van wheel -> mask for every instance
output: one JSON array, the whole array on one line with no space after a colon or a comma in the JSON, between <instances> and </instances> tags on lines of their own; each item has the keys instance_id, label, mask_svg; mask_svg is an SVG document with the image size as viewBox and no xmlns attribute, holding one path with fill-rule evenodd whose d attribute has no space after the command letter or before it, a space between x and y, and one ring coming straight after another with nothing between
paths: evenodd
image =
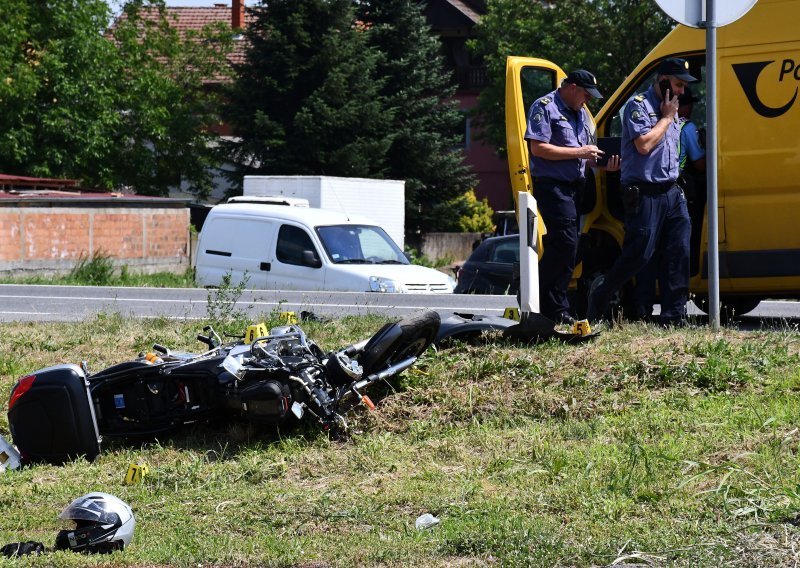
<instances>
[{"instance_id":1,"label":"van wheel","mask_svg":"<svg viewBox=\"0 0 800 568\"><path fill-rule=\"evenodd\" d=\"M722 302L721 312L727 312L731 318L744 315L754 310L759 304L761 300L760 298L748 297L729 296L727 297L722 297L721 304Z\"/></svg>"},{"instance_id":2,"label":"van wheel","mask_svg":"<svg viewBox=\"0 0 800 568\"><path fill-rule=\"evenodd\" d=\"M722 296L720 300L720 321L727 322L744 315L754 310L763 298L751 296ZM703 310L708 315L708 299L705 295L695 298L695 303L699 309Z\"/></svg>"}]
</instances>

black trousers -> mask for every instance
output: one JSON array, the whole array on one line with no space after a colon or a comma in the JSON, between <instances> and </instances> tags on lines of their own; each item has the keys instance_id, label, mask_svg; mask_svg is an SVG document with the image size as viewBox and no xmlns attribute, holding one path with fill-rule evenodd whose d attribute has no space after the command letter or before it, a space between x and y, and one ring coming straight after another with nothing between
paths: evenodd
<instances>
[{"instance_id":1,"label":"black trousers","mask_svg":"<svg viewBox=\"0 0 800 568\"><path fill-rule=\"evenodd\" d=\"M555 321L570 313L567 291L574 269L578 243L578 217L576 200L578 196L578 191L585 181L565 182L547 178L534 178L534 196L547 231L543 238L543 253L538 266L539 277L540 307L542 314Z\"/></svg>"}]
</instances>

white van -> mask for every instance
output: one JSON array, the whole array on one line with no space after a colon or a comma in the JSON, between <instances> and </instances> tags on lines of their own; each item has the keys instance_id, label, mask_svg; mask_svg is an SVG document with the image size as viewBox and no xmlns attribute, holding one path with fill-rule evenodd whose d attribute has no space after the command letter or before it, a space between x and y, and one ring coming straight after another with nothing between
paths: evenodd
<instances>
[{"instance_id":1,"label":"white van","mask_svg":"<svg viewBox=\"0 0 800 568\"><path fill-rule=\"evenodd\" d=\"M209 213L199 236L196 266L197 283L204 286L219 286L226 274L231 273L231 283L235 285L247 279L247 287L259 289L393 292L424 293L452 293L454 286L453 278L433 269L410 264L403 252L380 227L364 218L358 218L336 211L287 205L233 202L213 207Z\"/></svg>"}]
</instances>

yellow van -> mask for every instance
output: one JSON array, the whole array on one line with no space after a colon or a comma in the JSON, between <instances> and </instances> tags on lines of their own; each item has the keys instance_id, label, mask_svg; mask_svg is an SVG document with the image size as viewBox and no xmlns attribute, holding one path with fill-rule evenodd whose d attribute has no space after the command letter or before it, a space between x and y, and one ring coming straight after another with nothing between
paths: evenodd
<instances>
[{"instance_id":1,"label":"yellow van","mask_svg":"<svg viewBox=\"0 0 800 568\"><path fill-rule=\"evenodd\" d=\"M718 178L720 293L723 304L739 314L752 310L763 299L800 297L800 54L800 33L796 30L800 14L800 0L761 0L741 19L717 30L718 126ZM623 214L619 194L619 174L590 169L581 205L581 246L573 283L582 299L592 280L609 268L619 253L623 237ZM705 125L705 30L678 25L652 50L606 101L595 118L597 138L621 136L621 111L629 98L651 86L660 61L667 57L680 57L689 60L691 74L701 80L690 87L699 100L691 118L702 132ZM555 89L566 75L558 66L540 59L508 57L506 73L506 125L512 193L534 190L524 135L527 110L535 99ZM696 193L689 206L692 223L690 291L694 294L696 303L702 307L708 292L706 189L705 173L695 179Z\"/></svg>"}]
</instances>

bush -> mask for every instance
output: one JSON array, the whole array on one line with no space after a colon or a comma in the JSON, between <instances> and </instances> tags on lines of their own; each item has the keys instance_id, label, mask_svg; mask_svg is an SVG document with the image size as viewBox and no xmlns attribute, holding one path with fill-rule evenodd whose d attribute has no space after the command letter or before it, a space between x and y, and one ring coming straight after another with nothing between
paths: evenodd
<instances>
[{"instance_id":1,"label":"bush","mask_svg":"<svg viewBox=\"0 0 800 568\"><path fill-rule=\"evenodd\" d=\"M69 274L69 278L79 284L86 285L97 285L102 286L110 284L113 278L114 268L111 258L108 254L102 251L95 251L89 258L86 254L82 254L78 262Z\"/></svg>"},{"instance_id":2,"label":"bush","mask_svg":"<svg viewBox=\"0 0 800 568\"><path fill-rule=\"evenodd\" d=\"M491 232L495 229L492 220L493 211L489 205L487 199L478 200L472 188L461 196L438 205L433 209L431 216L434 220L433 226L437 227L440 232L477 232L482 233Z\"/></svg>"}]
</instances>

